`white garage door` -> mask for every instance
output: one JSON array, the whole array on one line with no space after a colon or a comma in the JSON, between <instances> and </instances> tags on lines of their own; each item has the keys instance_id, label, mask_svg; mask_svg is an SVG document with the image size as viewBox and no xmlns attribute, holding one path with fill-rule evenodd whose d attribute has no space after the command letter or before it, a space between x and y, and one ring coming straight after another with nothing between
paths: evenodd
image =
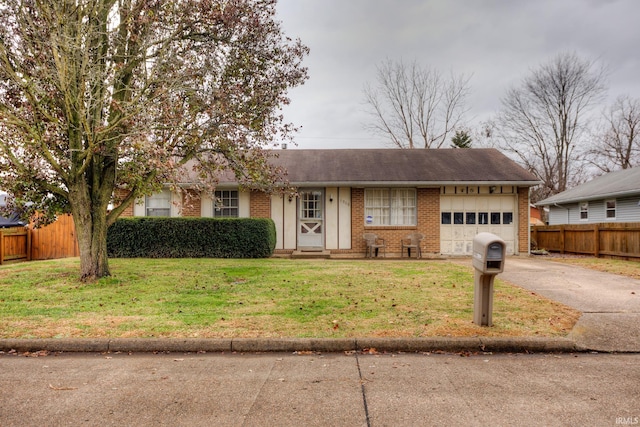
<instances>
[{"instance_id":1,"label":"white garage door","mask_svg":"<svg viewBox=\"0 0 640 427\"><path fill-rule=\"evenodd\" d=\"M507 195L456 195L450 196L442 195L440 200L441 220L440 241L442 254L459 255L472 255L472 242L475 235L480 232L489 232L497 235L505 241L507 254L513 255L517 240L517 200L514 194Z\"/></svg>"}]
</instances>

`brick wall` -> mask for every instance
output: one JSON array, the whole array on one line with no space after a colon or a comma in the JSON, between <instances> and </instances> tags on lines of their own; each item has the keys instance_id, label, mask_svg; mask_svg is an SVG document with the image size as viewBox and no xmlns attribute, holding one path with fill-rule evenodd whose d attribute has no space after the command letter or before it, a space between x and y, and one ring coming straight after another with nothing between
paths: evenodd
<instances>
[{"instance_id":1,"label":"brick wall","mask_svg":"<svg viewBox=\"0 0 640 427\"><path fill-rule=\"evenodd\" d=\"M194 190L188 189L182 191L181 216L186 217L201 217L201 209L202 205L200 192Z\"/></svg>"},{"instance_id":2,"label":"brick wall","mask_svg":"<svg viewBox=\"0 0 640 427\"><path fill-rule=\"evenodd\" d=\"M127 190L121 189L116 189L114 192L114 198L117 203L125 198L126 198L129 193ZM135 202L134 200L126 209L125 207L125 209L120 216L123 217L132 217L133 215L133 206Z\"/></svg>"},{"instance_id":3,"label":"brick wall","mask_svg":"<svg viewBox=\"0 0 640 427\"><path fill-rule=\"evenodd\" d=\"M269 195L265 193L257 191L251 191L250 196L250 217L261 218L271 218L271 205L270 207L271 200Z\"/></svg>"},{"instance_id":4,"label":"brick wall","mask_svg":"<svg viewBox=\"0 0 640 427\"><path fill-rule=\"evenodd\" d=\"M364 211L364 188L353 188L351 193L352 199L352 252L361 253L366 252L366 246L362 236L367 232L372 232L385 240L387 254L399 255L401 251L401 240L409 234L416 232L424 234L425 238L422 242L422 249L424 253L440 253L440 188L432 188L417 189L417 226L366 226Z\"/></svg>"},{"instance_id":5,"label":"brick wall","mask_svg":"<svg viewBox=\"0 0 640 427\"><path fill-rule=\"evenodd\" d=\"M351 205L352 245L352 252L365 253L366 251L366 245L363 239L363 234L365 233L364 216L364 188L352 188L351 193Z\"/></svg>"},{"instance_id":6,"label":"brick wall","mask_svg":"<svg viewBox=\"0 0 640 427\"><path fill-rule=\"evenodd\" d=\"M518 246L517 251L521 254L529 254L529 237L530 229L528 216L530 203L529 196L529 187L518 187Z\"/></svg>"}]
</instances>

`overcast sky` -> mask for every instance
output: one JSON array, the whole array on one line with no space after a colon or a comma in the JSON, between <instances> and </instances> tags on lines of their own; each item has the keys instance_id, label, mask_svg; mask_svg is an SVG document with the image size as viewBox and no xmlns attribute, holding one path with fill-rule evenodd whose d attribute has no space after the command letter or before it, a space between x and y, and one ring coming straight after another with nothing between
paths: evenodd
<instances>
[{"instance_id":1,"label":"overcast sky","mask_svg":"<svg viewBox=\"0 0 640 427\"><path fill-rule=\"evenodd\" d=\"M303 127L296 137L297 148L375 148L390 147L388 142L364 129L364 125L372 119L365 112L363 89L366 83L375 83L376 66L386 59L399 60L409 63L415 60L422 65L433 67L444 73L471 74L468 121L470 128L493 116L500 106L500 99L508 88L518 84L529 72L559 53L571 51L586 59L597 60L609 68L607 105L618 95L625 94L640 99L640 0L278 0L277 11L286 35L295 38L299 37L312 51L304 62L309 69L309 79L303 86L290 90L292 104L284 110L286 120Z\"/></svg>"}]
</instances>

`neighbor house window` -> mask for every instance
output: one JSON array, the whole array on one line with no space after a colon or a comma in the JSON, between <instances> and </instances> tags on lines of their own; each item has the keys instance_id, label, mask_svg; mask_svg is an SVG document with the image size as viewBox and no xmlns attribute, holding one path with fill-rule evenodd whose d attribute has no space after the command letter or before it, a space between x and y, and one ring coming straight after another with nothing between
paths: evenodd
<instances>
[{"instance_id":1,"label":"neighbor house window","mask_svg":"<svg viewBox=\"0 0 640 427\"><path fill-rule=\"evenodd\" d=\"M606 218L611 219L617 218L616 217L616 201L615 199L613 200L608 200L605 202L606 208Z\"/></svg>"},{"instance_id":2,"label":"neighbor house window","mask_svg":"<svg viewBox=\"0 0 640 427\"><path fill-rule=\"evenodd\" d=\"M171 194L170 190L163 190L162 192L156 193L150 196L146 196L145 200L146 212L146 216L163 217L170 217L171 198Z\"/></svg>"},{"instance_id":3,"label":"neighbor house window","mask_svg":"<svg viewBox=\"0 0 640 427\"><path fill-rule=\"evenodd\" d=\"M589 204L588 202L584 202L580 204L580 219L583 220L588 220L588 212Z\"/></svg>"},{"instance_id":4,"label":"neighbor house window","mask_svg":"<svg viewBox=\"0 0 640 427\"><path fill-rule=\"evenodd\" d=\"M365 189L365 217L372 219L366 224L375 225L416 225L416 189L386 189Z\"/></svg>"},{"instance_id":5,"label":"neighbor house window","mask_svg":"<svg viewBox=\"0 0 640 427\"><path fill-rule=\"evenodd\" d=\"M213 217L239 217L239 199L237 190L218 190L214 192L213 211Z\"/></svg>"}]
</instances>

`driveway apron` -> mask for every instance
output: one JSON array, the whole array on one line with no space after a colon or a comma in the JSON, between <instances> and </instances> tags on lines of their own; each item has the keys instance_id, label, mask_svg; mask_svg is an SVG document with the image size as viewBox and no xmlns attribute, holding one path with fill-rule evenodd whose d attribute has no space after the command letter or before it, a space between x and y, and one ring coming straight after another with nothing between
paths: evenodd
<instances>
[{"instance_id":1,"label":"driveway apron","mask_svg":"<svg viewBox=\"0 0 640 427\"><path fill-rule=\"evenodd\" d=\"M590 350L609 352L640 352L640 281L623 276L605 273L535 257L511 257L506 261L504 272L497 277L501 279L581 311L582 315L569 336L579 346Z\"/></svg>"}]
</instances>

